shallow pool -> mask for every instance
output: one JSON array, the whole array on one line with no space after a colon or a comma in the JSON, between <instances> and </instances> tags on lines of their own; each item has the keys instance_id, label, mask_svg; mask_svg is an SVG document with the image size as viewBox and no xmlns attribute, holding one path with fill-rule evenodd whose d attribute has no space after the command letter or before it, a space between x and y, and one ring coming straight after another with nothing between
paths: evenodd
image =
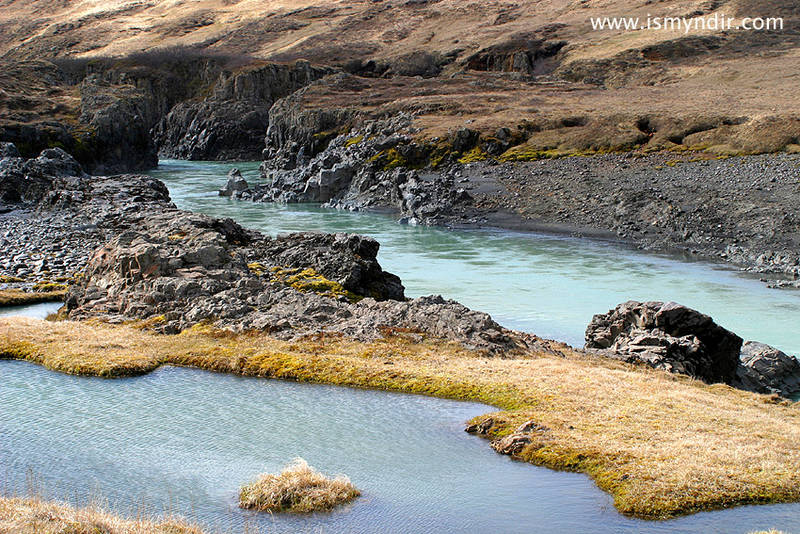
<instances>
[{"instance_id":1,"label":"shallow pool","mask_svg":"<svg viewBox=\"0 0 800 534\"><path fill-rule=\"evenodd\" d=\"M646 522L622 517L612 506L611 499L583 475L557 472L514 461L495 453L483 439L464 433L465 420L492 410L487 406L409 395L232 376L179 368L164 368L144 377L116 379L83 378L55 373L29 363L0 361L0 482L6 491L25 492L27 473L34 473L46 495L83 502L96 495L107 497L113 507L135 514L143 506L151 511L172 510L214 528L241 532L246 523L269 532L434 533L457 532L552 532L565 533L674 532L743 533L767 527L800 532L800 504L747 507L696 515L667 522ZM241 512L236 505L237 488L263 471L275 472L298 455L325 473L346 473L364 494L355 503L332 513L298 517Z\"/></svg>"}]
</instances>

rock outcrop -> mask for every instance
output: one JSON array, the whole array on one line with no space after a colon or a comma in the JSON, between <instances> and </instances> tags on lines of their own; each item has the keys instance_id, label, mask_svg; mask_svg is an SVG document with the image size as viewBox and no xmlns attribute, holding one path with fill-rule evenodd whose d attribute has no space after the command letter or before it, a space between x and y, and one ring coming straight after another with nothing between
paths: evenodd
<instances>
[{"instance_id":1,"label":"rock outcrop","mask_svg":"<svg viewBox=\"0 0 800 534\"><path fill-rule=\"evenodd\" d=\"M716 324L709 316L673 302L639 302L629 301L604 314L595 315L586 330L586 349L600 349L607 355L630 362L643 362L653 367L691 376L710 383L721 382L731 384L735 379L742 342L740 337Z\"/></svg>"},{"instance_id":2,"label":"rock outcrop","mask_svg":"<svg viewBox=\"0 0 800 534\"><path fill-rule=\"evenodd\" d=\"M226 197L241 197L243 193L249 191L250 187L248 183L241 174L238 168L234 168L228 173L226 185L223 188L219 190L219 195Z\"/></svg>"},{"instance_id":3,"label":"rock outcrop","mask_svg":"<svg viewBox=\"0 0 800 534\"><path fill-rule=\"evenodd\" d=\"M401 222L411 224L444 224L471 203L472 197L455 182L455 172L421 172L409 168L429 159L434 148L413 142L411 135L411 116L400 114L390 119L368 121L330 139L308 136L303 119L288 126L285 116L271 124L269 141L274 146L281 142L281 148L267 148L268 158L260 167L265 184L243 190L231 191L231 196L262 202L300 202L323 203L328 207L351 210L390 210L398 213ZM318 120L326 120L313 113L304 116L319 128ZM223 191L225 195L234 185L230 179ZM452 143L459 142L457 134Z\"/></svg>"},{"instance_id":4,"label":"rock outcrop","mask_svg":"<svg viewBox=\"0 0 800 534\"><path fill-rule=\"evenodd\" d=\"M63 150L58 148L44 150L37 158L27 159L21 158L15 146L11 143L3 143L0 149L0 210L7 209L13 204L25 204L30 205L38 203L53 186L58 177L73 176L85 176L81 165L70 155Z\"/></svg>"},{"instance_id":5,"label":"rock outcrop","mask_svg":"<svg viewBox=\"0 0 800 534\"><path fill-rule=\"evenodd\" d=\"M292 65L271 64L235 72L225 71L220 73L210 96L200 101L188 100L178 103L153 127L153 135L160 155L164 157L193 160L252 160L259 159L263 150L263 139L270 122L269 111L275 101L332 72L330 68L315 67L306 61L298 61Z\"/></svg>"},{"instance_id":6,"label":"rock outcrop","mask_svg":"<svg viewBox=\"0 0 800 534\"><path fill-rule=\"evenodd\" d=\"M435 296L402 301L404 293L398 277L382 271L376 260L378 242L362 236L339 234L296 234L271 238L244 229L230 220L220 220L172 209L142 219L95 252L80 283L70 289L66 304L70 317L78 319L101 316L113 320L141 319L162 332L177 332L202 322L239 331L254 329L269 331L274 336L287 339L323 332L339 334L361 340L375 339L394 331L411 332L459 342L468 347L491 352L503 352L525 346L522 338L499 326L489 316Z\"/></svg>"},{"instance_id":7,"label":"rock outcrop","mask_svg":"<svg viewBox=\"0 0 800 534\"><path fill-rule=\"evenodd\" d=\"M786 354L779 350L765 344L747 340L743 345L740 358L740 363L733 383L736 387L758 393L775 394L785 397L791 397L800 394L800 362L795 358Z\"/></svg>"},{"instance_id":8,"label":"rock outcrop","mask_svg":"<svg viewBox=\"0 0 800 534\"><path fill-rule=\"evenodd\" d=\"M691 376L710 383L722 382L747 391L791 397L800 393L800 361L766 344L751 341L743 342L740 337L716 324L709 316L675 303L629 301L604 314L595 315L586 330L586 349L629 362L642 362L653 367Z\"/></svg>"}]
</instances>

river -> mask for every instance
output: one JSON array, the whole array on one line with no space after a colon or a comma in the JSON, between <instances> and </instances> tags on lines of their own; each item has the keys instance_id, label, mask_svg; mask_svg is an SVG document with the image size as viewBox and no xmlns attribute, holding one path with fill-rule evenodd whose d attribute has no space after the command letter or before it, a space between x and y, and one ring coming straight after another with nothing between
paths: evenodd
<instances>
[{"instance_id":1,"label":"river","mask_svg":"<svg viewBox=\"0 0 800 534\"><path fill-rule=\"evenodd\" d=\"M240 532L246 527L265 532L436 532L672 533L683 532L740 533L771 528L800 532L800 504L740 507L658 522L635 520L616 513L610 498L583 475L553 471L513 461L492 451L483 439L462 432L465 420L493 409L483 405L409 395L231 376L167 367L142 377L109 380L62 375L25 362L0 361L0 490L26 493L31 474L45 495L84 503L100 495L124 513L172 511L220 531ZM741 335L799 353L800 294L766 289L761 283L722 266L641 253L619 245L568 238L494 231L459 231L401 226L387 216L326 210L312 206L283 206L234 201L216 196L230 164L165 161L155 175L166 182L177 206L224 217L270 233L305 230L360 232L381 241L380 263L403 278L409 296L438 293L488 312L505 325L579 345L590 316L631 298L675 300L702 310ZM326 473L346 473L363 492L361 499L333 513L298 516L256 514L236 508L237 488L262 472L274 472L299 455ZM54 310L51 304L6 311L41 317ZM256 164L241 164L245 177L256 179Z\"/></svg>"}]
</instances>

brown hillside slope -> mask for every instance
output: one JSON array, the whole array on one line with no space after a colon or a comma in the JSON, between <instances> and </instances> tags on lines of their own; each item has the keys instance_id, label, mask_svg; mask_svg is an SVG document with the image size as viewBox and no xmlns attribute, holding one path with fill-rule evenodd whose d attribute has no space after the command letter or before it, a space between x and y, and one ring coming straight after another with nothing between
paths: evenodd
<instances>
[{"instance_id":1,"label":"brown hillside slope","mask_svg":"<svg viewBox=\"0 0 800 534\"><path fill-rule=\"evenodd\" d=\"M495 128L529 122L531 150L586 150L621 149L647 144L655 148L713 147L718 153L778 151L798 144L800 91L796 91L800 67L800 6L793 0L665 0L656 4L643 0L497 0L327 1L297 0L271 1L251 0L64 2L49 0L0 0L0 53L7 60L59 57L125 56L135 52L176 45L279 62L307 59L316 64L338 66L369 80L358 92L329 83L304 95L307 107L353 105L372 114L403 109L418 113L423 136L434 136L476 121L471 127L491 134ZM692 29L688 31L592 31L589 17L708 16L716 14L741 17L785 17L783 30L757 32ZM58 97L70 105L71 92ZM382 80L401 77L398 85Z\"/></svg>"}]
</instances>

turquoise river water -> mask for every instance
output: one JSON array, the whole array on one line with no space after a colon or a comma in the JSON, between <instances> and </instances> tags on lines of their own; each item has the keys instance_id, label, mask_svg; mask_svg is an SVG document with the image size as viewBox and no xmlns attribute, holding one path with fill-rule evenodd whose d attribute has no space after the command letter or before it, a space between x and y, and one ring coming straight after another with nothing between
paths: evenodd
<instances>
[{"instance_id":1,"label":"turquoise river water","mask_svg":"<svg viewBox=\"0 0 800 534\"><path fill-rule=\"evenodd\" d=\"M231 217L245 226L273 234L297 231L355 232L371 236L381 242L379 260L383 268L400 276L410 296L439 294L459 301L472 308L490 313L500 324L579 346L583 345L583 333L593 314L602 313L627 300L672 300L699 310L744 338L767 343L800 357L800 292L770 289L757 279L718 264L682 261L669 256L643 253L618 244L563 237L486 230L462 231L400 225L391 217L375 214L346 212L305 205L280 205L237 201L215 195L224 184L230 164L166 161L152 174L165 181L178 207L222 217ZM237 165L251 184L258 181L257 163Z\"/></svg>"},{"instance_id":2,"label":"turquoise river water","mask_svg":"<svg viewBox=\"0 0 800 534\"><path fill-rule=\"evenodd\" d=\"M82 503L101 495L120 512L167 511L188 517L221 532L372 532L445 533L451 532L632 533L742 533L771 528L800 533L800 504L740 507L657 522L630 519L615 512L611 499L583 475L557 472L513 461L492 451L484 440L462 432L465 420L493 409L487 406L418 396L230 376L168 367L142 377L109 380L61 375L27 363L0 361L0 492L26 493L31 476L46 495ZM154 174L166 182L178 207L234 218L243 224L271 233L302 230L353 231L373 236L381 242L381 265L402 277L410 296L439 293L493 314L502 324L578 344L590 316L631 298L676 300L705 311L739 334L800 353L800 341L795 326L800 315L800 294L767 290L759 282L717 266L643 254L618 246L574 239L491 231L452 231L401 226L381 215L339 212L307 206L277 206L233 201L213 196L231 165L166 161ZM327 473L346 473L364 493L354 504L332 513L297 517L246 513L236 507L237 488L261 472L276 471L297 455ZM6 311L41 317L54 310L51 304ZM249 179L255 179L255 164L239 165Z\"/></svg>"}]
</instances>

